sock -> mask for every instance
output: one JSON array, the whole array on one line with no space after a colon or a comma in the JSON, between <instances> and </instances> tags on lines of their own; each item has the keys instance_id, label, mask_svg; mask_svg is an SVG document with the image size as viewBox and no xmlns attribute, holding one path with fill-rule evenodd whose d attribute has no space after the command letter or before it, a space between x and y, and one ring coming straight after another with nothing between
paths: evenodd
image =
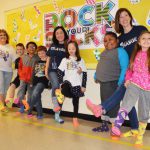
<instances>
[{"instance_id":1,"label":"sock","mask_svg":"<svg viewBox=\"0 0 150 150\"><path fill-rule=\"evenodd\" d=\"M120 109L118 113L117 117L114 123L114 126L120 129L120 128L124 122L125 119L128 114L128 113L125 109L121 108Z\"/></svg>"},{"instance_id":2,"label":"sock","mask_svg":"<svg viewBox=\"0 0 150 150\"><path fill-rule=\"evenodd\" d=\"M60 111L56 112L55 113L55 121L61 124L64 123L64 120L60 118Z\"/></svg>"},{"instance_id":3,"label":"sock","mask_svg":"<svg viewBox=\"0 0 150 150\"><path fill-rule=\"evenodd\" d=\"M54 106L53 111L56 112L60 111L60 109L61 109L59 105L56 97L52 97L52 102Z\"/></svg>"}]
</instances>

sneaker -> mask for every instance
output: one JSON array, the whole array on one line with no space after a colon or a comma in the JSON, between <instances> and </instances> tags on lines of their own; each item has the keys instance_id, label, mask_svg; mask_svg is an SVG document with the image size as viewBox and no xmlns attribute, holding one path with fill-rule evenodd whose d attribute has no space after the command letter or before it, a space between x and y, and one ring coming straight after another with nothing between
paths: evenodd
<instances>
[{"instance_id":1,"label":"sneaker","mask_svg":"<svg viewBox=\"0 0 150 150\"><path fill-rule=\"evenodd\" d=\"M143 135L137 135L137 138L135 144L136 147L140 147L143 146Z\"/></svg>"},{"instance_id":2,"label":"sneaker","mask_svg":"<svg viewBox=\"0 0 150 150\"><path fill-rule=\"evenodd\" d=\"M111 130L111 133L110 133L112 137L112 139L116 140L120 138L121 134L121 132L119 128L115 126L113 126Z\"/></svg>"},{"instance_id":3,"label":"sneaker","mask_svg":"<svg viewBox=\"0 0 150 150\"><path fill-rule=\"evenodd\" d=\"M43 119L43 116L37 116L37 119Z\"/></svg>"},{"instance_id":4,"label":"sneaker","mask_svg":"<svg viewBox=\"0 0 150 150\"><path fill-rule=\"evenodd\" d=\"M138 134L138 130L131 130L127 132L126 132L121 135L123 137L136 137Z\"/></svg>"},{"instance_id":5,"label":"sneaker","mask_svg":"<svg viewBox=\"0 0 150 150\"><path fill-rule=\"evenodd\" d=\"M96 118L97 116L97 118L100 117L102 114L102 107L100 105L96 105L91 102L91 100L87 99L86 102L87 107L92 111Z\"/></svg>"},{"instance_id":6,"label":"sneaker","mask_svg":"<svg viewBox=\"0 0 150 150\"><path fill-rule=\"evenodd\" d=\"M98 127L92 129L93 132L108 132L109 130L109 126L108 128L107 122L102 122L102 125Z\"/></svg>"},{"instance_id":7,"label":"sneaker","mask_svg":"<svg viewBox=\"0 0 150 150\"><path fill-rule=\"evenodd\" d=\"M12 108L13 102L13 98L9 98L8 100L5 100L6 105L8 108Z\"/></svg>"},{"instance_id":8,"label":"sneaker","mask_svg":"<svg viewBox=\"0 0 150 150\"><path fill-rule=\"evenodd\" d=\"M56 89L55 92L55 94L60 105L61 104L64 102L64 95L62 94L60 89Z\"/></svg>"},{"instance_id":9,"label":"sneaker","mask_svg":"<svg viewBox=\"0 0 150 150\"><path fill-rule=\"evenodd\" d=\"M21 114L24 113L24 106L22 106L24 105L20 106L20 110L19 111Z\"/></svg>"}]
</instances>

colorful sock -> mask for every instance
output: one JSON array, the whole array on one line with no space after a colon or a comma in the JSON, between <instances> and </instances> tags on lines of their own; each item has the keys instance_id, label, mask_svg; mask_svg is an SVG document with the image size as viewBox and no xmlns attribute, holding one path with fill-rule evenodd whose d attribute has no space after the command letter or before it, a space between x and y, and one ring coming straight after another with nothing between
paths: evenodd
<instances>
[{"instance_id":1,"label":"colorful sock","mask_svg":"<svg viewBox=\"0 0 150 150\"><path fill-rule=\"evenodd\" d=\"M138 134L138 130L131 130L122 134L122 137L136 137Z\"/></svg>"},{"instance_id":2,"label":"colorful sock","mask_svg":"<svg viewBox=\"0 0 150 150\"><path fill-rule=\"evenodd\" d=\"M55 113L55 121L61 124L65 123L64 122L64 120L60 118L60 111L56 112Z\"/></svg>"},{"instance_id":3,"label":"colorful sock","mask_svg":"<svg viewBox=\"0 0 150 150\"><path fill-rule=\"evenodd\" d=\"M64 102L64 95L62 94L60 89L56 89L55 92L55 94L60 105L61 104Z\"/></svg>"},{"instance_id":4,"label":"colorful sock","mask_svg":"<svg viewBox=\"0 0 150 150\"><path fill-rule=\"evenodd\" d=\"M17 99L14 99L14 104L18 104L19 102L19 98L15 98Z\"/></svg>"},{"instance_id":5,"label":"colorful sock","mask_svg":"<svg viewBox=\"0 0 150 150\"><path fill-rule=\"evenodd\" d=\"M28 102L26 100L22 100L22 102L25 108L25 111L29 110L30 107L29 106Z\"/></svg>"},{"instance_id":6,"label":"colorful sock","mask_svg":"<svg viewBox=\"0 0 150 150\"><path fill-rule=\"evenodd\" d=\"M60 111L61 107L59 105L56 97L53 97L52 100L52 102L54 106L53 111L56 112Z\"/></svg>"},{"instance_id":7,"label":"colorful sock","mask_svg":"<svg viewBox=\"0 0 150 150\"><path fill-rule=\"evenodd\" d=\"M126 110L122 108L121 108L118 113L117 117L114 123L114 125L111 130L111 135L113 136L120 137L121 133L120 131L120 127L121 127L125 119L128 114Z\"/></svg>"},{"instance_id":8,"label":"colorful sock","mask_svg":"<svg viewBox=\"0 0 150 150\"><path fill-rule=\"evenodd\" d=\"M145 132L147 124L148 123L145 123L139 122L139 128L138 132L139 130L135 144L135 146L142 146L143 144L143 136Z\"/></svg>"},{"instance_id":9,"label":"colorful sock","mask_svg":"<svg viewBox=\"0 0 150 150\"><path fill-rule=\"evenodd\" d=\"M79 125L79 123L77 118L73 118L73 125L76 129Z\"/></svg>"},{"instance_id":10,"label":"colorful sock","mask_svg":"<svg viewBox=\"0 0 150 150\"><path fill-rule=\"evenodd\" d=\"M12 98L7 98L9 99L5 100L6 105L8 108L12 108L13 103L14 99Z\"/></svg>"},{"instance_id":11,"label":"colorful sock","mask_svg":"<svg viewBox=\"0 0 150 150\"><path fill-rule=\"evenodd\" d=\"M93 128L92 131L97 132L108 132L109 130L108 123L105 121L103 121L101 126L97 127L98 128Z\"/></svg>"},{"instance_id":12,"label":"colorful sock","mask_svg":"<svg viewBox=\"0 0 150 150\"><path fill-rule=\"evenodd\" d=\"M97 118L100 117L102 114L102 109L101 105L96 105L91 102L91 100L87 99L86 102L87 107L92 111L96 118L97 116Z\"/></svg>"}]
</instances>

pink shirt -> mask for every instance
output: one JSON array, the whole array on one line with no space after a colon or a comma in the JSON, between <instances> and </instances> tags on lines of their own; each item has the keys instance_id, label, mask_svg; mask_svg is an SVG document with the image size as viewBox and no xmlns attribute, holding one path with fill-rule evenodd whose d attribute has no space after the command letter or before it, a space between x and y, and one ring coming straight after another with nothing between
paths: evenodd
<instances>
[{"instance_id":1,"label":"pink shirt","mask_svg":"<svg viewBox=\"0 0 150 150\"><path fill-rule=\"evenodd\" d=\"M139 51L136 56L135 60L134 61L133 67L133 71L132 71L128 69L126 75L126 80L129 80L134 84L138 86L144 90L150 91L150 74L148 70L147 59L147 52L145 51Z\"/></svg>"}]
</instances>

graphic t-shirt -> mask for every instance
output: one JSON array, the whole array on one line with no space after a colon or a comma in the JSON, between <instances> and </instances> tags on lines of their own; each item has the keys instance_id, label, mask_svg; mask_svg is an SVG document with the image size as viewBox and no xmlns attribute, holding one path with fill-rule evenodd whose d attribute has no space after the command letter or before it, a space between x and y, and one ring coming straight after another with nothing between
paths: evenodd
<instances>
[{"instance_id":1,"label":"graphic t-shirt","mask_svg":"<svg viewBox=\"0 0 150 150\"><path fill-rule=\"evenodd\" d=\"M147 28L143 26L133 26L132 30L130 32L126 33L122 33L119 37L119 45L124 48L127 52L129 56L130 59L132 52L134 48L134 46L137 41L139 36L140 36L141 32L147 30Z\"/></svg>"},{"instance_id":2,"label":"graphic t-shirt","mask_svg":"<svg viewBox=\"0 0 150 150\"><path fill-rule=\"evenodd\" d=\"M0 45L0 69L1 71L12 72L13 71L12 68L12 64L15 60L17 57L17 56L13 47L8 44L4 45Z\"/></svg>"},{"instance_id":3,"label":"graphic t-shirt","mask_svg":"<svg viewBox=\"0 0 150 150\"><path fill-rule=\"evenodd\" d=\"M65 47L64 44L60 44L56 45L52 44L47 53L47 56L51 57L50 58L49 72L50 71L57 71L58 66L60 65L61 61L66 55Z\"/></svg>"}]
</instances>

